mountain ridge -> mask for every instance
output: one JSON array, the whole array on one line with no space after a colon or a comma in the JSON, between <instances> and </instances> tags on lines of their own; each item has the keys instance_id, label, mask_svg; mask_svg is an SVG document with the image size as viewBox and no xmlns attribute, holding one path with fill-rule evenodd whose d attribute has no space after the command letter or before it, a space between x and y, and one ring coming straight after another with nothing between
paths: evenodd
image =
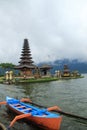
<instances>
[{"instance_id":1,"label":"mountain ridge","mask_svg":"<svg viewBox=\"0 0 87 130\"><path fill-rule=\"evenodd\" d=\"M54 68L50 71L53 73L55 73L56 70L63 70L64 65L67 64L68 67L70 71L75 71L76 70L80 72L81 73L87 73L87 62L80 61L77 59L70 60L68 59L59 59L61 60L56 60L53 62L42 62L37 65L40 66L43 64L48 64L52 66Z\"/></svg>"}]
</instances>

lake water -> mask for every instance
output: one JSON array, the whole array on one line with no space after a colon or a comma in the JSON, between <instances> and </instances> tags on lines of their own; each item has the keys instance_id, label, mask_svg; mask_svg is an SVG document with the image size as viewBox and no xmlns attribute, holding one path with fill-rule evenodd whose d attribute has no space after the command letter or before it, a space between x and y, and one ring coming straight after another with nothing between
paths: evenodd
<instances>
[{"instance_id":1,"label":"lake water","mask_svg":"<svg viewBox=\"0 0 87 130\"><path fill-rule=\"evenodd\" d=\"M4 101L6 96L9 96L14 97L20 99L24 97L28 97L29 98L34 102L41 105L46 106L51 106L58 105L62 110L63 111L75 114L81 116L86 117L87 119L87 74L84 74L85 77L80 79L62 80L50 82L44 83L24 84L16 85L8 85L0 84L0 101ZM87 121L85 121L78 119L63 116L63 119L60 130L87 130ZM7 128L10 122L14 117L13 115L8 113L7 110L8 109L4 106L3 105L0 109L0 122L2 122ZM22 120L23 121L20 121L16 122L11 130L42 130L34 126L30 124L28 124Z\"/></svg>"}]
</instances>

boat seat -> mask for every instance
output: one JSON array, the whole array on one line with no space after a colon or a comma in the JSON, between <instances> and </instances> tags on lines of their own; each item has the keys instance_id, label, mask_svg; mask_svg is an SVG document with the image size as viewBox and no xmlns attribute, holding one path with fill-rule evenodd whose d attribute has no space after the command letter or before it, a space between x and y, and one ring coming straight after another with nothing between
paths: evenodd
<instances>
[{"instance_id":1,"label":"boat seat","mask_svg":"<svg viewBox=\"0 0 87 130\"><path fill-rule=\"evenodd\" d=\"M14 106L20 106L20 104L18 103L16 104L11 104Z\"/></svg>"},{"instance_id":2,"label":"boat seat","mask_svg":"<svg viewBox=\"0 0 87 130\"><path fill-rule=\"evenodd\" d=\"M20 106L22 105L18 106L15 107L19 108L25 108L25 106Z\"/></svg>"},{"instance_id":3,"label":"boat seat","mask_svg":"<svg viewBox=\"0 0 87 130\"><path fill-rule=\"evenodd\" d=\"M22 111L23 112L28 110L32 110L32 108L26 108L20 111Z\"/></svg>"}]
</instances>

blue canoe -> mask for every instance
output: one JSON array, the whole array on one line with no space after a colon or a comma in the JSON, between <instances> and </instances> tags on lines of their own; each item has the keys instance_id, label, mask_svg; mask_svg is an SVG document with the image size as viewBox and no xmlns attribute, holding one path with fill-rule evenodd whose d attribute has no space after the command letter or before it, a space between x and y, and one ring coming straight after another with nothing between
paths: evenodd
<instances>
[{"instance_id":1,"label":"blue canoe","mask_svg":"<svg viewBox=\"0 0 87 130\"><path fill-rule=\"evenodd\" d=\"M10 97L6 97L6 100L8 109L16 113L17 114L19 115L17 116L16 117L16 118L11 122L10 127L13 125L15 121L19 119L26 118L28 121L32 122L37 125L37 126L47 130L59 130L60 128L61 123L62 119L63 118L59 115L61 114L50 112L52 111L47 111L50 109L41 108L35 107L37 106L32 106L32 105L28 103L29 104L20 101L20 100L15 99Z\"/></svg>"}]
</instances>

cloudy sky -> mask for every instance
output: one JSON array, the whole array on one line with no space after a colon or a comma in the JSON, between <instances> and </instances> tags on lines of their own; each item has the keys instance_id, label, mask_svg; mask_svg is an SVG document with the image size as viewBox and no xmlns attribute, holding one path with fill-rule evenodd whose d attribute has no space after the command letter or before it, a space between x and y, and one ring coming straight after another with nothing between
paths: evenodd
<instances>
[{"instance_id":1,"label":"cloudy sky","mask_svg":"<svg viewBox=\"0 0 87 130\"><path fill-rule=\"evenodd\" d=\"M76 58L83 61L87 61L87 0L0 0L0 63L3 62L11 62L17 64L19 60L21 54L21 50L23 46L23 41L26 37L29 41L31 52L33 59L36 63L44 61L53 61L57 59L67 58L71 59Z\"/></svg>"}]
</instances>

